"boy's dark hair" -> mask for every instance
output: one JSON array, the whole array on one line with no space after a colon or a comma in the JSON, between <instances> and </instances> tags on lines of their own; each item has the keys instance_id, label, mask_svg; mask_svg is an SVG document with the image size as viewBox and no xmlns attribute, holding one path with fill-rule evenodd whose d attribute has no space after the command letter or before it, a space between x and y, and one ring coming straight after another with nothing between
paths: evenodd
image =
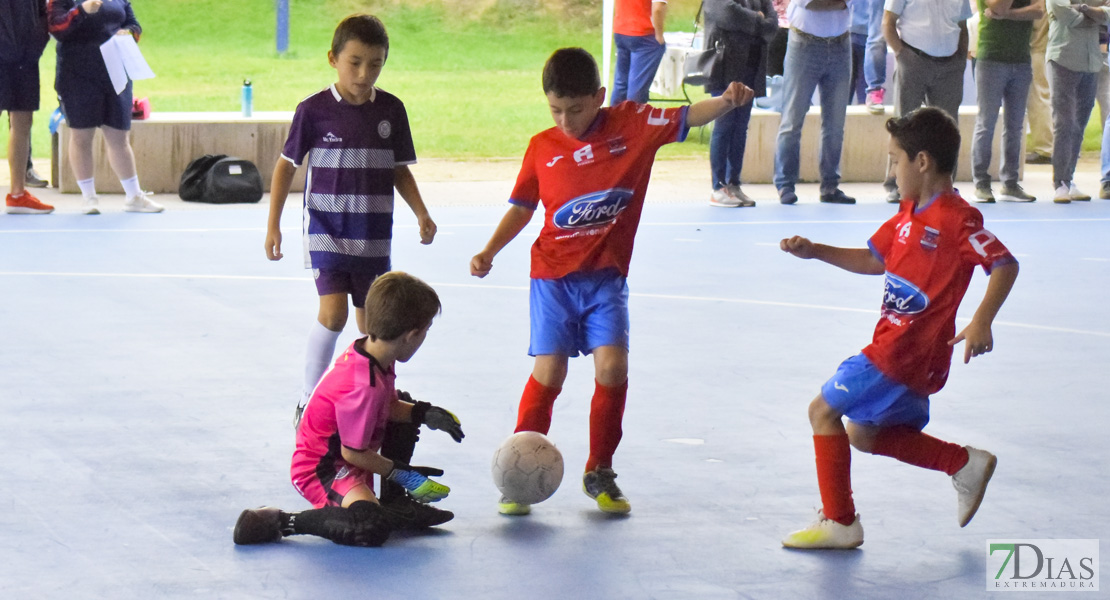
<instances>
[{"instance_id":1,"label":"boy's dark hair","mask_svg":"<svg viewBox=\"0 0 1110 600\"><path fill-rule=\"evenodd\" d=\"M378 277L371 286L365 301L366 330L372 340L393 341L410 331L424 329L441 310L441 304L437 294L427 283L402 271L392 271Z\"/></svg>"},{"instance_id":2,"label":"boy's dark hair","mask_svg":"<svg viewBox=\"0 0 1110 600\"><path fill-rule=\"evenodd\" d=\"M355 39L369 46L383 46L388 58L389 38L384 25L381 20L372 15L364 14L354 14L343 19L338 25L334 33L331 48L332 56L337 57L348 41Z\"/></svg>"},{"instance_id":3,"label":"boy's dark hair","mask_svg":"<svg viewBox=\"0 0 1110 600\"><path fill-rule=\"evenodd\" d=\"M911 159L915 157L921 152L925 152L931 156L940 174L952 174L956 168L961 140L959 128L955 120L944 111L934 107L921 107L900 118L891 118L886 123L886 129Z\"/></svg>"},{"instance_id":4,"label":"boy's dark hair","mask_svg":"<svg viewBox=\"0 0 1110 600\"><path fill-rule=\"evenodd\" d=\"M575 47L556 50L547 61L543 69L542 80L544 94L554 93L558 97L579 97L596 95L601 86L597 65L593 57L584 49Z\"/></svg>"}]
</instances>

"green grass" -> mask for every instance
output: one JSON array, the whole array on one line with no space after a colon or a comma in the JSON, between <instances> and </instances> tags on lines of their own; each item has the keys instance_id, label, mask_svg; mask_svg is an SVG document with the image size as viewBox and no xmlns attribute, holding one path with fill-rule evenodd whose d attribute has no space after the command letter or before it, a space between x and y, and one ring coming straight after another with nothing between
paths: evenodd
<instances>
[{"instance_id":1,"label":"green grass","mask_svg":"<svg viewBox=\"0 0 1110 600\"><path fill-rule=\"evenodd\" d=\"M255 111L291 111L302 98L334 82L334 72L325 60L334 26L345 15L360 9L380 15L391 33L390 57L378 84L406 102L419 156L457 158L520 157L533 134L552 125L540 87L541 66L554 48L580 45L599 57L601 50L600 2L589 0L561 0L572 8L569 18L537 13L536 7L561 3L532 0L499 0L482 16L474 15L471 0L291 0L290 52L279 58L274 47L274 0L131 0L144 30L141 48L158 77L135 83L135 96L149 98L155 111L237 111L243 78L252 80ZM43 109L36 113L33 143L35 157L49 157L49 136L46 125L53 108L54 47L51 43L41 61ZM698 0L671 0L668 29L690 31ZM691 135L687 143L664 146L661 157L706 156L708 136ZM1099 149L1102 131L1093 120L1086 130L1084 150ZM7 129L0 126L0 154L7 154ZM695 87L690 96L696 100L705 96Z\"/></svg>"}]
</instances>

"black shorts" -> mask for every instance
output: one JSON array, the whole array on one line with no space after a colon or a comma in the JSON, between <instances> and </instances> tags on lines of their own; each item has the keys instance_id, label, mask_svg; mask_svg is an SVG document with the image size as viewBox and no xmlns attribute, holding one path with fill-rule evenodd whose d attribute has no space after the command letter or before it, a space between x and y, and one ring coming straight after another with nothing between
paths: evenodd
<instances>
[{"instance_id":1,"label":"black shorts","mask_svg":"<svg viewBox=\"0 0 1110 600\"><path fill-rule=\"evenodd\" d=\"M106 86L87 80L78 80L69 82L59 81L57 86L61 105L61 109L69 127L73 129L85 129L106 126L121 130L129 130L131 126L132 110L132 84L129 80L123 92L117 95L110 85Z\"/></svg>"},{"instance_id":2,"label":"black shorts","mask_svg":"<svg viewBox=\"0 0 1110 600\"><path fill-rule=\"evenodd\" d=\"M40 87L39 68L37 61L33 63L0 63L0 111L34 112L38 110L40 102Z\"/></svg>"}]
</instances>

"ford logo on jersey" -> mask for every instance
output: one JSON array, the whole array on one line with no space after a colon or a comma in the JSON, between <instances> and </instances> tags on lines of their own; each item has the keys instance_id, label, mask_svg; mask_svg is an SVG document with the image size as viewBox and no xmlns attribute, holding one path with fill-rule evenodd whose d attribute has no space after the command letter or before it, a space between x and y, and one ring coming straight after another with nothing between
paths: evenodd
<instances>
[{"instance_id":1,"label":"ford logo on jersey","mask_svg":"<svg viewBox=\"0 0 1110 600\"><path fill-rule=\"evenodd\" d=\"M929 305L929 298L910 282L887 271L885 280L884 301L884 309L897 313L907 315L922 313Z\"/></svg>"},{"instance_id":2,"label":"ford logo on jersey","mask_svg":"<svg viewBox=\"0 0 1110 600\"><path fill-rule=\"evenodd\" d=\"M595 226L613 221L628 205L634 190L622 188L614 188L607 190L587 194L571 200L566 203L556 211L553 217L553 224L560 229L577 229Z\"/></svg>"}]
</instances>

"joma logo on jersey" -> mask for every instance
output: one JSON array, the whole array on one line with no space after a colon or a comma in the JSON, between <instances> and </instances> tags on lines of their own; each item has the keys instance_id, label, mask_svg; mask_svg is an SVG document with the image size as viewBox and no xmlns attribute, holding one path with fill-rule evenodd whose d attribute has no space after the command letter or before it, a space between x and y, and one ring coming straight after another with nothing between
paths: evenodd
<instances>
[{"instance_id":1,"label":"joma logo on jersey","mask_svg":"<svg viewBox=\"0 0 1110 600\"><path fill-rule=\"evenodd\" d=\"M891 273L887 272L885 282L883 309L900 314L907 315L922 313L929 305L929 298L913 284L905 279Z\"/></svg>"},{"instance_id":2,"label":"joma logo on jersey","mask_svg":"<svg viewBox=\"0 0 1110 600\"><path fill-rule=\"evenodd\" d=\"M555 226L561 229L577 229L595 226L613 221L628 205L633 193L631 189L616 188L580 196L568 202L558 209L552 218Z\"/></svg>"}]
</instances>

